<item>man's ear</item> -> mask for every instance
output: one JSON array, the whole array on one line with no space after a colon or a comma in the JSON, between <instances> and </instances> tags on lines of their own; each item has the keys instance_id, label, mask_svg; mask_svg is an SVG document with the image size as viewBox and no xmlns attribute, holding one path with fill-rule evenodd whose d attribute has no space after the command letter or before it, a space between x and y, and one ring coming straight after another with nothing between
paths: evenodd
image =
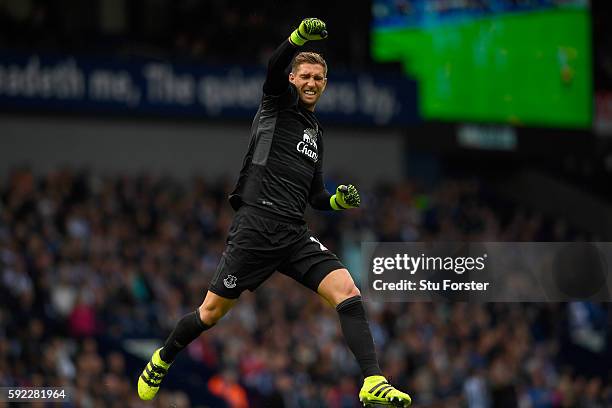
<instances>
[{"instance_id":1,"label":"man's ear","mask_svg":"<svg viewBox=\"0 0 612 408\"><path fill-rule=\"evenodd\" d=\"M290 71L289 76L289 80L292 84L293 83L295 79L295 76L292 71L291 73Z\"/></svg>"}]
</instances>

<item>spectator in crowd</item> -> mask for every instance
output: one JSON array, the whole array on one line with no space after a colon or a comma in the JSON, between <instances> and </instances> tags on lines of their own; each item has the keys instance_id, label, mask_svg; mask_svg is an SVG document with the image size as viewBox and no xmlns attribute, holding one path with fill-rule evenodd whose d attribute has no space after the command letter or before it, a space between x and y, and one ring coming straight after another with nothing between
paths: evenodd
<instances>
[{"instance_id":1,"label":"spectator in crowd","mask_svg":"<svg viewBox=\"0 0 612 408\"><path fill-rule=\"evenodd\" d=\"M141 406L133 385L142 361L130 368L127 350L119 346L124 339L149 337L172 327L172 322L194 303L216 267L231 214L225 199L229 187L225 180L209 181L200 178L187 183L149 174L138 176L104 176L69 170L52 171L37 178L28 170L16 170L0 186L0 386L71 386L76 406ZM414 391L415 403L424 407L467 405L471 407L603 407L612 405L612 390L604 362L610 360L610 305L582 303L557 304L367 303L373 333L382 364L397 385ZM187 407L207 389L211 399L221 386L236 389L228 407L353 408L355 389L360 383L359 369L349 357L331 310L309 292L292 286L284 276L275 276L255 293L248 293L215 332L202 336L188 348L187 359L195 362L193 373L202 382L195 395L192 390L162 390L155 406ZM386 240L569 240L586 235L561 222L521 209L490 194L481 181L447 179L429 189L412 180L376 188L375 198L353 214L334 215L310 214L311 223L329 248L348 252L363 239ZM170 311L170 316L156 312L162 309ZM596 362L580 366L579 360ZM283 295L291 287L291 296Z\"/></svg>"}]
</instances>

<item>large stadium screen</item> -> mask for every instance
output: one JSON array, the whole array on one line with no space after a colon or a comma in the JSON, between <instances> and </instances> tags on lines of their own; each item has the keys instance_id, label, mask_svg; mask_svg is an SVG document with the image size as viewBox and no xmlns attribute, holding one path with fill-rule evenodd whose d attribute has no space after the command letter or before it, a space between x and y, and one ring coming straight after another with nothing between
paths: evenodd
<instances>
[{"instance_id":1,"label":"large stadium screen","mask_svg":"<svg viewBox=\"0 0 612 408\"><path fill-rule=\"evenodd\" d=\"M400 62L407 74L416 78L419 83L421 113L425 119L497 122L528 125L581 128L591 126L592 111L591 37L589 4L587 0L373 0L372 50L373 59L380 62Z\"/></svg>"}]
</instances>

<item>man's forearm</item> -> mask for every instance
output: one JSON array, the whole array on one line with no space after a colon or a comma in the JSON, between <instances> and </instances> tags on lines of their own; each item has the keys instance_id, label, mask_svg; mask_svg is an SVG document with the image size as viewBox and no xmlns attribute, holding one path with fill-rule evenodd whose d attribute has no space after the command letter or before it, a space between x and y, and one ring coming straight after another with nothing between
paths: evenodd
<instances>
[{"instance_id":1,"label":"man's forearm","mask_svg":"<svg viewBox=\"0 0 612 408\"><path fill-rule=\"evenodd\" d=\"M263 89L266 94L271 95L280 95L286 90L289 84L287 74L285 71L298 48L287 39L274 51L269 61L266 80Z\"/></svg>"},{"instance_id":2,"label":"man's forearm","mask_svg":"<svg viewBox=\"0 0 612 408\"><path fill-rule=\"evenodd\" d=\"M317 210L325 211L329 211L333 210L330 203L331 194L326 190L324 190L310 197L310 203L312 207Z\"/></svg>"},{"instance_id":3,"label":"man's forearm","mask_svg":"<svg viewBox=\"0 0 612 408\"><path fill-rule=\"evenodd\" d=\"M312 181L309 199L310 204L314 209L323 211L328 210L333 210L330 203L331 194L326 190L324 184L322 174L319 170L315 174Z\"/></svg>"}]
</instances>

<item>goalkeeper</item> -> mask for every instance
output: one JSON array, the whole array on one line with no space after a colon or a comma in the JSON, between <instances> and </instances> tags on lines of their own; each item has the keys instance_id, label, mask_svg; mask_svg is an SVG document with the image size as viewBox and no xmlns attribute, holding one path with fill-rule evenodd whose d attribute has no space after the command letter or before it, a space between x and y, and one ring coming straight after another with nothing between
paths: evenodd
<instances>
[{"instance_id":1,"label":"goalkeeper","mask_svg":"<svg viewBox=\"0 0 612 408\"><path fill-rule=\"evenodd\" d=\"M405 407L411 404L411 397L389 385L380 370L360 294L348 271L335 254L328 250L306 226L303 217L307 204L318 210L345 210L360 206L360 197L356 188L350 184L338 186L333 196L324 188L322 170L324 152L323 131L314 113L315 107L327 84L327 64L318 53L298 51L309 40L321 40L327 36L325 23L313 17L302 21L298 28L274 52L269 62L261 103L252 125L250 142L236 186L229 199L236 213L227 238L226 246L203 303L197 309L180 320L162 347L155 352L138 380L138 393L143 400L150 400L155 396L164 377L178 353L203 332L214 326L234 305L242 292L247 289L253 291L273 273L279 271L316 292L336 308L344 336L362 371L365 381L358 396L364 405L377 404ZM287 76L286 69L290 64L291 71Z\"/></svg>"}]
</instances>

